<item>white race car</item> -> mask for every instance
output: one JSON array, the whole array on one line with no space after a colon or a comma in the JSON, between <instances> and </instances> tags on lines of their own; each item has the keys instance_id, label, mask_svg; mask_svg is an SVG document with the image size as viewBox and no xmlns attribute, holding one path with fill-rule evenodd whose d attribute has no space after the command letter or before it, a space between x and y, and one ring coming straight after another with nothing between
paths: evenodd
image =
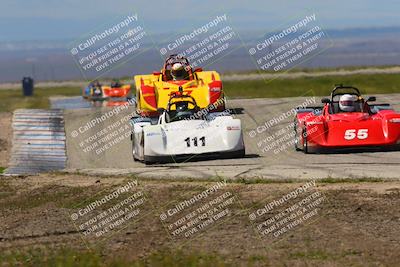
<instances>
[{"instance_id":1,"label":"white race car","mask_svg":"<svg viewBox=\"0 0 400 267\"><path fill-rule=\"evenodd\" d=\"M141 117L135 117L131 119L132 129L132 151L134 160L142 161L146 164L160 162L173 162L178 160L189 159L193 157L212 158L223 158L244 157L245 150L240 119L235 119L227 112L206 113L199 109L194 99L190 96L178 92L170 98L167 109L160 110L160 115L157 121L153 121L149 118Z\"/></svg>"}]
</instances>

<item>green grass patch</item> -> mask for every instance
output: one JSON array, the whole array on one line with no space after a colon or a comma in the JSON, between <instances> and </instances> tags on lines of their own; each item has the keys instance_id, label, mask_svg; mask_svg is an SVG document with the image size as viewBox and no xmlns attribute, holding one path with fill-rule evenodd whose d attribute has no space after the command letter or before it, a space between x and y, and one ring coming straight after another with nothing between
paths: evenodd
<instances>
[{"instance_id":1,"label":"green grass patch","mask_svg":"<svg viewBox=\"0 0 400 267\"><path fill-rule=\"evenodd\" d=\"M377 94L400 93L400 74L385 74L361 75L334 76L316 77L303 77L291 79L275 79L270 81L262 80L224 81L224 90L228 98L274 98L287 97L310 96L329 96L335 84L351 85L360 89L363 94Z\"/></svg>"},{"instance_id":2,"label":"green grass patch","mask_svg":"<svg viewBox=\"0 0 400 267\"><path fill-rule=\"evenodd\" d=\"M101 262L101 258L99 254L88 251L77 251L69 249L66 249L55 251L51 249L31 249L26 251L9 251L4 253L0 253L0 265L9 266L55 266L71 267L74 266L88 266L86 267L105 266Z\"/></svg>"},{"instance_id":3,"label":"green grass patch","mask_svg":"<svg viewBox=\"0 0 400 267\"><path fill-rule=\"evenodd\" d=\"M0 210L6 209L9 210L25 210L41 206L50 203L55 203L59 207L63 207L70 208L89 197L90 193L86 188L82 187L70 187L53 185L49 185L39 188L35 189L17 196L13 194L9 194L5 197L0 197ZM8 192L15 191L15 189L7 186L0 183L0 187L4 192Z\"/></svg>"},{"instance_id":4,"label":"green grass patch","mask_svg":"<svg viewBox=\"0 0 400 267\"><path fill-rule=\"evenodd\" d=\"M24 97L22 94L22 90L12 89L0 89L0 99L2 100L0 103L0 112L11 112L16 109L23 108L41 108L46 109L50 107L49 97L54 96L72 96L81 95L82 89L78 87L63 87L45 88L41 88L39 87L34 89L34 95L29 97Z\"/></svg>"},{"instance_id":5,"label":"green grass patch","mask_svg":"<svg viewBox=\"0 0 400 267\"><path fill-rule=\"evenodd\" d=\"M137 260L128 260L120 257L116 257L111 255L107 257L97 251L70 249L61 249L55 250L50 248L46 249L41 249L32 249L24 251L8 251L0 254L0 265L11 266L38 266L49 267L56 266L71 267L75 266L96 267L111 266L120 267L124 266L143 267L147 266L166 267L181 267L232 266L225 263L223 258L219 255L194 252L188 253L184 253L181 251L170 252L172 251L156 252L143 259ZM249 259L250 264L258 260L256 259Z\"/></svg>"},{"instance_id":6,"label":"green grass patch","mask_svg":"<svg viewBox=\"0 0 400 267\"><path fill-rule=\"evenodd\" d=\"M5 170L6 168L4 167L0 167L0 174L2 174Z\"/></svg>"},{"instance_id":7,"label":"green grass patch","mask_svg":"<svg viewBox=\"0 0 400 267\"><path fill-rule=\"evenodd\" d=\"M266 70L259 70L253 69L255 70L237 71L230 71L222 72L221 74L225 75L246 74L259 74L266 73L275 74L296 73L300 72L307 73L319 73L323 72L344 71L351 71L375 69L390 69L396 67L398 67L398 65L391 65L373 66L369 66L365 65L363 66L351 66L329 67L323 67L311 68L297 67L282 71ZM131 77L127 77L126 79L130 78Z\"/></svg>"},{"instance_id":8,"label":"green grass patch","mask_svg":"<svg viewBox=\"0 0 400 267\"><path fill-rule=\"evenodd\" d=\"M338 183L374 183L387 182L394 181L394 179L373 178L337 178L327 177L329 178L325 178L318 180L317 179L317 183L323 183L327 184Z\"/></svg>"},{"instance_id":9,"label":"green grass patch","mask_svg":"<svg viewBox=\"0 0 400 267\"><path fill-rule=\"evenodd\" d=\"M311 250L313 251L301 252L294 252L289 255L289 258L293 259L297 259L316 260L326 260L335 258L335 256L328 253L324 251L320 250Z\"/></svg>"},{"instance_id":10,"label":"green grass patch","mask_svg":"<svg viewBox=\"0 0 400 267\"><path fill-rule=\"evenodd\" d=\"M323 250L310 250L308 251L301 251L293 252L289 254L289 258L292 259L310 261L310 260L321 261L338 261L345 258L353 256L361 256L362 252L361 251L353 250L348 250L340 252L341 251L335 251L335 253L331 253Z\"/></svg>"},{"instance_id":11,"label":"green grass patch","mask_svg":"<svg viewBox=\"0 0 400 267\"><path fill-rule=\"evenodd\" d=\"M167 251L165 252L159 252L151 254L148 258L136 262L132 262L131 266L135 266L139 267L150 266L183 267L190 266L194 267L197 266L201 267L212 266L230 266L225 264L223 258L217 255L213 254L206 254L193 252L189 254L179 251L175 252ZM123 266L128 266L126 265L120 265Z\"/></svg>"},{"instance_id":12,"label":"green grass patch","mask_svg":"<svg viewBox=\"0 0 400 267\"><path fill-rule=\"evenodd\" d=\"M113 177L124 178L128 181L134 179L139 180L139 184L146 182L165 184L165 182L192 183L206 183L204 184L226 181L227 184L243 184L247 185L258 184L274 184L305 183L314 180L319 184L344 183L372 183L389 182L398 181L395 179L388 178L366 177L356 178L350 177L334 178L329 176L325 178L317 179L306 179L284 178L276 178L254 177L250 178L240 177L232 179L220 176L214 176L204 180L203 178L191 177L166 177L162 179L155 177L141 177L136 175L116 174L109 174L102 177L102 178L112 179ZM57 176L67 176L72 174L90 177L101 177L97 174L95 175L84 172L77 171L71 172L61 172L57 172Z\"/></svg>"},{"instance_id":13,"label":"green grass patch","mask_svg":"<svg viewBox=\"0 0 400 267\"><path fill-rule=\"evenodd\" d=\"M15 194L16 189L12 187L6 179L1 179L0 177L0 202L1 204L1 200L10 196L16 195Z\"/></svg>"}]
</instances>

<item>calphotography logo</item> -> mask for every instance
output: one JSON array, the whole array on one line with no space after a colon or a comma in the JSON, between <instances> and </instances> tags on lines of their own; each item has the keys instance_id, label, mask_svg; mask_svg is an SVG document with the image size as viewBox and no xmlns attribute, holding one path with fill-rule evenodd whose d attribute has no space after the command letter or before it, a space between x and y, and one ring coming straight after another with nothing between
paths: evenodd
<instances>
[{"instance_id":1,"label":"calphotography logo","mask_svg":"<svg viewBox=\"0 0 400 267\"><path fill-rule=\"evenodd\" d=\"M238 203L238 199L234 192L231 189L230 191L226 181L219 181L205 190L193 195L189 195L186 199L177 203L168 205L169 207L159 215L160 220L171 238L176 241L182 240L184 243L195 236L221 223L234 215L233 206Z\"/></svg>"},{"instance_id":2,"label":"calphotography logo","mask_svg":"<svg viewBox=\"0 0 400 267\"><path fill-rule=\"evenodd\" d=\"M301 225L316 219L317 215L321 213L321 207L326 198L323 194L315 189L316 184L315 180L313 180L284 195L280 198L267 203L262 207L249 214L249 219L256 228L256 230L261 236L269 241L275 242L285 234L291 231L295 231Z\"/></svg>"},{"instance_id":3,"label":"calphotography logo","mask_svg":"<svg viewBox=\"0 0 400 267\"><path fill-rule=\"evenodd\" d=\"M91 154L97 156L105 153L110 150L114 150L128 139L129 141L132 131L132 123L131 119L135 114L131 109L135 103L135 99L131 99L122 104L104 112L102 115L94 117L93 119L86 121L71 131L71 141L83 152L82 156Z\"/></svg>"},{"instance_id":4,"label":"calphotography logo","mask_svg":"<svg viewBox=\"0 0 400 267\"><path fill-rule=\"evenodd\" d=\"M128 14L116 23L112 24L107 27L100 30L96 30L94 34L92 33L84 39L74 42L70 51L85 78L92 77L99 77L122 64L151 48L151 42L141 20L140 22L138 14Z\"/></svg>"},{"instance_id":5,"label":"calphotography logo","mask_svg":"<svg viewBox=\"0 0 400 267\"><path fill-rule=\"evenodd\" d=\"M108 237L114 233L114 234L130 224L139 220L141 216L145 216L144 207L147 203L147 197L144 192L140 189L138 180L133 180L124 185L120 186L114 190L112 192L95 196L95 199L91 201L86 205L78 209L69 216L73 222L82 234L84 238L94 238L99 241L103 241Z\"/></svg>"},{"instance_id":6,"label":"calphotography logo","mask_svg":"<svg viewBox=\"0 0 400 267\"><path fill-rule=\"evenodd\" d=\"M329 38L327 34L318 23L317 15L314 13L305 16L294 23L282 29L272 33L268 33L266 38L257 41L256 45L254 47L250 47L248 51L255 61L258 68L262 71L266 71L283 72L289 70L324 51L332 46L332 42Z\"/></svg>"},{"instance_id":7,"label":"calphotography logo","mask_svg":"<svg viewBox=\"0 0 400 267\"><path fill-rule=\"evenodd\" d=\"M199 27L195 27L192 31L187 32L177 35L174 39L161 43L160 54L164 56L168 54L178 54L189 59L192 67L199 67L206 66L226 56L241 46L238 33L234 30L233 26L229 24L229 19L227 14L220 14L222 15L217 15Z\"/></svg>"}]
</instances>

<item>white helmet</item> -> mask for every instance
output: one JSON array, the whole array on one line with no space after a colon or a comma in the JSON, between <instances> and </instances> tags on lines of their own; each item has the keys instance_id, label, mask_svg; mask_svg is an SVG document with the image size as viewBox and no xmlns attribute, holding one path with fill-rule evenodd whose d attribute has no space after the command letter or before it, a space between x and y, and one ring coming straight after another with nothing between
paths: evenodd
<instances>
[{"instance_id":1,"label":"white helmet","mask_svg":"<svg viewBox=\"0 0 400 267\"><path fill-rule=\"evenodd\" d=\"M182 64L180 63L174 63L171 69L171 74L175 80L176 79L179 80L184 79L184 68Z\"/></svg>"},{"instance_id":2,"label":"white helmet","mask_svg":"<svg viewBox=\"0 0 400 267\"><path fill-rule=\"evenodd\" d=\"M345 94L340 97L339 104L340 110L346 112L354 112L355 110L355 98L353 95L347 94Z\"/></svg>"}]
</instances>

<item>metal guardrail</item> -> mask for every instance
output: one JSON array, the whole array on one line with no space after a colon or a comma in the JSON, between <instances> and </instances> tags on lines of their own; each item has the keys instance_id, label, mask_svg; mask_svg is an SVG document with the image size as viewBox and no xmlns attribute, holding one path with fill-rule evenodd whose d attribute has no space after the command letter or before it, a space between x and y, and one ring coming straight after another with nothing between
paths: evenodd
<instances>
[{"instance_id":1,"label":"metal guardrail","mask_svg":"<svg viewBox=\"0 0 400 267\"><path fill-rule=\"evenodd\" d=\"M9 167L5 170L5 174L11 175L30 174L35 174L48 171L64 169L66 165L67 156L66 155L66 139L64 125L63 111L60 109L45 110L35 109L19 109L14 112L12 124L13 131L12 152Z\"/></svg>"}]
</instances>

